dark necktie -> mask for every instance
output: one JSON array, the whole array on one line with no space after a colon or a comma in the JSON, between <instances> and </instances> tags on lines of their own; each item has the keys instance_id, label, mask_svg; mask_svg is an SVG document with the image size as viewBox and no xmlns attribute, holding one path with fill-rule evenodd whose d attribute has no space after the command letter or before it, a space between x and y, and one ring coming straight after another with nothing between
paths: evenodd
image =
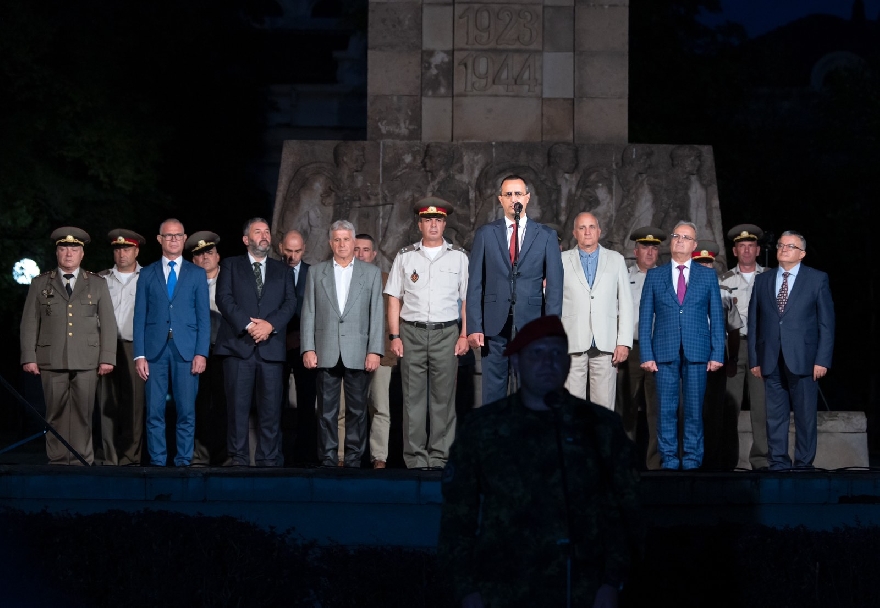
<instances>
[{"instance_id":1,"label":"dark necktie","mask_svg":"<svg viewBox=\"0 0 880 608\"><path fill-rule=\"evenodd\" d=\"M787 280L790 274L789 272L783 272L783 281L777 297L777 301L778 311L780 315L784 312L787 303L789 290Z\"/></svg>"},{"instance_id":2,"label":"dark necktie","mask_svg":"<svg viewBox=\"0 0 880 608\"><path fill-rule=\"evenodd\" d=\"M74 278L74 274L69 273L62 275L66 281L65 288L69 297L72 296L72 292L73 290L70 281Z\"/></svg>"},{"instance_id":3,"label":"dark necktie","mask_svg":"<svg viewBox=\"0 0 880 608\"><path fill-rule=\"evenodd\" d=\"M168 261L169 273L167 281L167 291L169 300L173 298L174 290L176 285L177 279L177 275L174 268L177 263L174 261Z\"/></svg>"},{"instance_id":4,"label":"dark necktie","mask_svg":"<svg viewBox=\"0 0 880 608\"><path fill-rule=\"evenodd\" d=\"M684 275L685 265L678 265L677 267L680 272L678 279L677 294L680 305L683 304L685 297L687 287Z\"/></svg>"},{"instance_id":5,"label":"dark necktie","mask_svg":"<svg viewBox=\"0 0 880 608\"><path fill-rule=\"evenodd\" d=\"M517 248L518 230L518 226L515 222L512 226L512 233L509 245L510 260L512 265L516 261Z\"/></svg>"},{"instance_id":6,"label":"dark necktie","mask_svg":"<svg viewBox=\"0 0 880 608\"><path fill-rule=\"evenodd\" d=\"M253 262L253 269L257 287L258 297L261 297L262 287L263 289L263 283L261 269L261 262Z\"/></svg>"}]
</instances>

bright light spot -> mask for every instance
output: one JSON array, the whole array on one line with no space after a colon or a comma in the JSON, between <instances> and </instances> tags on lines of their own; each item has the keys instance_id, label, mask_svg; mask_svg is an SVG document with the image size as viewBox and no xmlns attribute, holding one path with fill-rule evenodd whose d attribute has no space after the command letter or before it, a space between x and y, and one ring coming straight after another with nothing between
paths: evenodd
<instances>
[{"instance_id":1,"label":"bright light spot","mask_svg":"<svg viewBox=\"0 0 880 608\"><path fill-rule=\"evenodd\" d=\"M18 283L24 285L29 285L33 279L40 274L40 269L34 260L28 258L24 258L14 264L12 275L14 280Z\"/></svg>"}]
</instances>

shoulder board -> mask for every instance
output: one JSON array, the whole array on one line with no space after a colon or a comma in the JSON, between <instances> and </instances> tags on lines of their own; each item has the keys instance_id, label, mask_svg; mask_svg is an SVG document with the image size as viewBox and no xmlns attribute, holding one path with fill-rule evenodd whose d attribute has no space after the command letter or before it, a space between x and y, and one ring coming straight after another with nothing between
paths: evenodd
<instances>
[{"instance_id":1,"label":"shoulder board","mask_svg":"<svg viewBox=\"0 0 880 608\"><path fill-rule=\"evenodd\" d=\"M415 251L415 246L411 244L407 246L400 249L398 253L401 254L412 251Z\"/></svg>"},{"instance_id":2,"label":"shoulder board","mask_svg":"<svg viewBox=\"0 0 880 608\"><path fill-rule=\"evenodd\" d=\"M97 273L98 276L104 277L108 276L112 273L112 269L106 269Z\"/></svg>"},{"instance_id":3,"label":"shoulder board","mask_svg":"<svg viewBox=\"0 0 880 608\"><path fill-rule=\"evenodd\" d=\"M90 276L99 278L104 281L104 277L99 274L91 271L84 271L84 276L85 274L87 279L89 275Z\"/></svg>"},{"instance_id":4,"label":"shoulder board","mask_svg":"<svg viewBox=\"0 0 880 608\"><path fill-rule=\"evenodd\" d=\"M462 247L458 245L452 245L450 248L451 250L461 252L467 255L468 252Z\"/></svg>"},{"instance_id":5,"label":"shoulder board","mask_svg":"<svg viewBox=\"0 0 880 608\"><path fill-rule=\"evenodd\" d=\"M719 286L722 291L726 291L730 293L732 293L733 289L731 287L721 284L719 284Z\"/></svg>"},{"instance_id":6,"label":"shoulder board","mask_svg":"<svg viewBox=\"0 0 880 608\"><path fill-rule=\"evenodd\" d=\"M720 279L723 281L736 275L735 271L733 270L728 270L728 271L721 275Z\"/></svg>"}]
</instances>

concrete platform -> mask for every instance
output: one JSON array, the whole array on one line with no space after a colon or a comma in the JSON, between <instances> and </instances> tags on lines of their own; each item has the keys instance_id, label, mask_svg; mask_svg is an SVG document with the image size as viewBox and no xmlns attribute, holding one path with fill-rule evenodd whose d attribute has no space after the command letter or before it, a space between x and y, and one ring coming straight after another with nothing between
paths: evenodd
<instances>
[{"instance_id":1,"label":"concrete platform","mask_svg":"<svg viewBox=\"0 0 880 608\"><path fill-rule=\"evenodd\" d=\"M98 513L113 510L136 511L147 509L214 516L230 516L280 531L289 531L297 538L324 544L434 547L437 537L441 503L440 472L396 470L304 469L183 469L0 465L0 508L78 514ZM804 525L815 530L850 525L880 525L880 471L867 470L846 472L772 473L643 473L642 481L645 515L651 527L721 523L755 523L777 527Z\"/></svg>"}]
</instances>

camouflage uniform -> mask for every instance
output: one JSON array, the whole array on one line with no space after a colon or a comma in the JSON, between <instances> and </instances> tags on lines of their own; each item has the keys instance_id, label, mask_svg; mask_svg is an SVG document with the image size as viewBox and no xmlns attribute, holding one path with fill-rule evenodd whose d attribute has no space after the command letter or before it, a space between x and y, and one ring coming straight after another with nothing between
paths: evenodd
<instances>
[{"instance_id":1,"label":"camouflage uniform","mask_svg":"<svg viewBox=\"0 0 880 608\"><path fill-rule=\"evenodd\" d=\"M450 578L456 602L478 590L486 606L529 606L564 605L566 593L566 548L556 543L569 536L554 417L560 416L573 528L572 599L575 606L591 605L601 583L622 584L641 541L638 507L635 447L625 434L617 414L565 393L564 403L557 411L533 411L520 404L518 394L488 405L471 413L455 441L443 477L442 489L444 497L438 552L440 564Z\"/></svg>"}]
</instances>

